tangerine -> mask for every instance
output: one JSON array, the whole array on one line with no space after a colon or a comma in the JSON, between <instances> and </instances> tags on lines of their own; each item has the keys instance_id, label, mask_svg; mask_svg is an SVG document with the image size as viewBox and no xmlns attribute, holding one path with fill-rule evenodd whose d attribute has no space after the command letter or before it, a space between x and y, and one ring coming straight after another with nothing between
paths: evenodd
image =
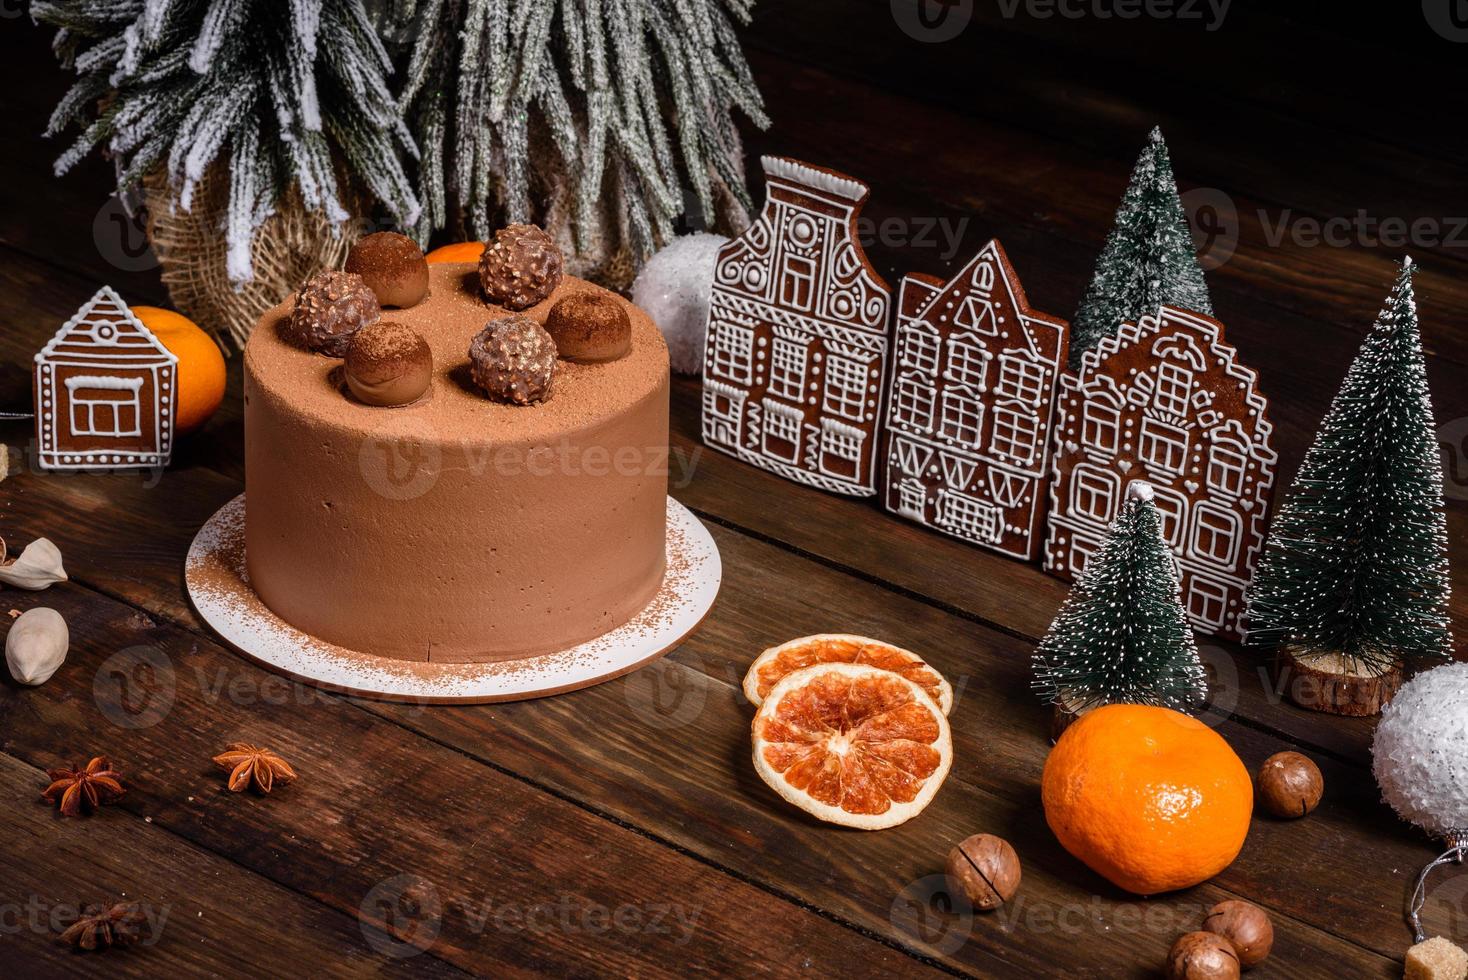
<instances>
[{"instance_id":1,"label":"tangerine","mask_svg":"<svg viewBox=\"0 0 1468 980\"><path fill-rule=\"evenodd\" d=\"M467 241L443 245L428 252L425 257L426 261L431 264L440 263L477 263L486 245L481 241Z\"/></svg>"},{"instance_id":2,"label":"tangerine","mask_svg":"<svg viewBox=\"0 0 1468 980\"><path fill-rule=\"evenodd\" d=\"M1237 857L1248 831L1253 800L1251 777L1241 760L1218 733L1195 718L1165 707L1113 704L1086 712L1064 732L1047 758L1042 777L1042 799L1047 823L1066 850L1112 883L1137 895L1150 895L1193 886L1219 873Z\"/></svg>"},{"instance_id":3,"label":"tangerine","mask_svg":"<svg viewBox=\"0 0 1468 980\"><path fill-rule=\"evenodd\" d=\"M185 435L202 427L222 403L226 385L226 370L224 358L216 341L191 320L174 311L146 305L130 306L131 311L177 359L177 392L175 431L177 435Z\"/></svg>"}]
</instances>

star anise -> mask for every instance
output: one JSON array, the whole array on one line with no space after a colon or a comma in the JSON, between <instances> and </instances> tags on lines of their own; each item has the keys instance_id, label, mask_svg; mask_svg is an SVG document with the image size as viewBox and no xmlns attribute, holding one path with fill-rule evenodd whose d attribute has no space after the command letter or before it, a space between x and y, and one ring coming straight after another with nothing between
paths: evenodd
<instances>
[{"instance_id":1,"label":"star anise","mask_svg":"<svg viewBox=\"0 0 1468 980\"><path fill-rule=\"evenodd\" d=\"M97 905L88 905L78 920L61 933L58 941L87 951L112 946L126 946L138 941L145 917L138 902L117 903L108 908Z\"/></svg>"},{"instance_id":2,"label":"star anise","mask_svg":"<svg viewBox=\"0 0 1468 980\"><path fill-rule=\"evenodd\" d=\"M124 794L121 774L112 769L106 757L99 756L90 760L84 768L60 768L47 770L50 783L42 792L42 797L49 802L58 803L63 816L74 817L88 815L101 805L113 802Z\"/></svg>"},{"instance_id":3,"label":"star anise","mask_svg":"<svg viewBox=\"0 0 1468 980\"><path fill-rule=\"evenodd\" d=\"M285 785L297 778L297 774L287 762L273 751L244 743L230 743L225 752L213 758L215 764L229 771L228 787L231 792L242 792L252 784L258 793L268 794L276 784Z\"/></svg>"}]
</instances>

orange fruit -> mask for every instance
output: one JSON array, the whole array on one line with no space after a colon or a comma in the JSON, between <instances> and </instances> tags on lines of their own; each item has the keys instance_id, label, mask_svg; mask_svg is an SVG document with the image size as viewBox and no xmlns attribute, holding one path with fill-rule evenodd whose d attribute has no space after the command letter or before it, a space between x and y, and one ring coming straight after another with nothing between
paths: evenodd
<instances>
[{"instance_id":1,"label":"orange fruit","mask_svg":"<svg viewBox=\"0 0 1468 980\"><path fill-rule=\"evenodd\" d=\"M942 676L914 653L867 637L843 634L819 634L793 640L763 651L750 666L743 681L743 691L752 704L758 707L776 683L793 671L821 663L840 662L866 664L898 673L922 687L946 715L951 711L953 698L951 686Z\"/></svg>"},{"instance_id":2,"label":"orange fruit","mask_svg":"<svg viewBox=\"0 0 1468 980\"><path fill-rule=\"evenodd\" d=\"M1047 758L1042 777L1042 799L1047 823L1066 850L1114 884L1137 895L1150 895L1192 886L1217 875L1237 857L1247 833L1252 809L1252 783L1244 764L1221 736L1197 719L1165 707L1115 704L1099 707L1081 716L1063 733Z\"/></svg>"},{"instance_id":3,"label":"orange fruit","mask_svg":"<svg viewBox=\"0 0 1468 980\"><path fill-rule=\"evenodd\" d=\"M131 311L177 359L177 397L175 431L177 435L184 435L201 427L221 404L225 393L226 375L225 361L218 345L211 336L189 319L176 312L152 306L141 305L130 307Z\"/></svg>"},{"instance_id":4,"label":"orange fruit","mask_svg":"<svg viewBox=\"0 0 1468 980\"><path fill-rule=\"evenodd\" d=\"M425 257L427 263L464 263L468 262L477 263L485 246L483 241L470 241L447 244L434 249L428 252Z\"/></svg>"},{"instance_id":5,"label":"orange fruit","mask_svg":"<svg viewBox=\"0 0 1468 980\"><path fill-rule=\"evenodd\" d=\"M786 800L823 821L868 830L894 826L914 817L927 806L948 774L953 759L950 727L940 708L919 685L898 674L860 663L829 663L804 668L787 675L770 690L753 720L752 733L754 765L761 778Z\"/></svg>"}]
</instances>

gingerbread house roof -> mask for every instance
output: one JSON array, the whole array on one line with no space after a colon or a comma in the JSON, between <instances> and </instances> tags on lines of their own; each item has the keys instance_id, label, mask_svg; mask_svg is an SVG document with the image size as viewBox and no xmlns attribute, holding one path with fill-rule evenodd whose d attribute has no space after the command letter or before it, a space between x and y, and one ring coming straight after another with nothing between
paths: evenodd
<instances>
[{"instance_id":1,"label":"gingerbread house roof","mask_svg":"<svg viewBox=\"0 0 1468 980\"><path fill-rule=\"evenodd\" d=\"M35 362L94 365L103 364L115 367L142 367L176 363L177 359L129 309L113 289L104 285L57 332L35 357Z\"/></svg>"},{"instance_id":2,"label":"gingerbread house roof","mask_svg":"<svg viewBox=\"0 0 1468 980\"><path fill-rule=\"evenodd\" d=\"M1239 363L1236 349L1225 340L1223 325L1212 317L1164 304L1155 313L1142 317L1135 323L1125 322L1116 333L1102 338L1097 346L1085 352L1077 377L1086 388L1086 378L1094 373L1101 363L1115 353L1136 344L1147 343L1160 333L1162 325L1175 323L1189 328L1207 348L1209 353L1223 362L1226 375L1239 383L1244 395L1244 402L1253 412L1257 440L1266 443L1273 427L1267 416L1267 401L1257 388L1258 372ZM1268 449L1270 459L1274 458L1274 450Z\"/></svg>"}]
</instances>

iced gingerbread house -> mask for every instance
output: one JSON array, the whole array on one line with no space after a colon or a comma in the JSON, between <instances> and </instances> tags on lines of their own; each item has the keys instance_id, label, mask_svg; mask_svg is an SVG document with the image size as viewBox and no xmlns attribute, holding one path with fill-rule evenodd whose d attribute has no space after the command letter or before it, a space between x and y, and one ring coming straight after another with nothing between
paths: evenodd
<instances>
[{"instance_id":1,"label":"iced gingerbread house","mask_svg":"<svg viewBox=\"0 0 1468 980\"><path fill-rule=\"evenodd\" d=\"M1203 633L1240 638L1245 591L1261 549L1277 457L1271 446L1272 429L1255 372L1239 363L1217 320L1164 305L1157 314L1127 325L1085 354L1078 375L1061 375L1045 563L1046 569L1069 579L1080 573L1118 512L1128 483L1139 478L1152 483L1164 533L1177 559L1184 606L1193 624Z\"/></svg>"},{"instance_id":2,"label":"iced gingerbread house","mask_svg":"<svg viewBox=\"0 0 1468 980\"><path fill-rule=\"evenodd\" d=\"M716 264L708 322L703 399L703 434L706 444L795 481L853 496L875 495L876 437L887 356L887 319L891 290L870 266L856 236L856 219L869 191L865 184L834 172L783 158L765 157L767 195L763 211L753 224L721 250Z\"/></svg>"},{"instance_id":3,"label":"iced gingerbread house","mask_svg":"<svg viewBox=\"0 0 1468 980\"><path fill-rule=\"evenodd\" d=\"M56 334L35 357L34 392L39 466L43 469L104 469L161 467L167 463L172 445L177 358L134 316L113 289L103 286Z\"/></svg>"},{"instance_id":4,"label":"iced gingerbread house","mask_svg":"<svg viewBox=\"0 0 1468 980\"><path fill-rule=\"evenodd\" d=\"M998 241L991 241L948 283L923 275L905 276L900 287L893 368L886 416L887 464L883 481L884 503L889 510L945 533L1020 559L1034 558L1040 542L1056 383L1067 356L1067 322L1030 309L1022 287Z\"/></svg>"}]
</instances>

